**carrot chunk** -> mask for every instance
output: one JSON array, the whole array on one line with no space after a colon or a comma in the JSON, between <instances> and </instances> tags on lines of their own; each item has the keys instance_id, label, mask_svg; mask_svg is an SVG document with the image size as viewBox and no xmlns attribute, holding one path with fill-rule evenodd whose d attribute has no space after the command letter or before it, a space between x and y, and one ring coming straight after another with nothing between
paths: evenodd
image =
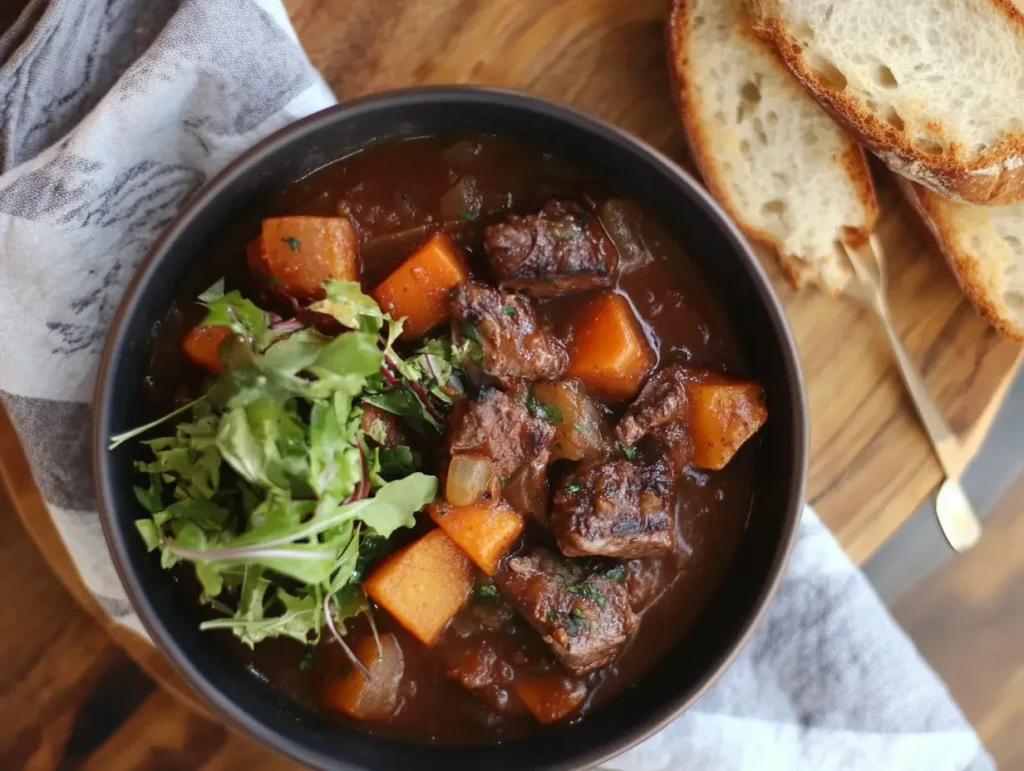
<instances>
[{"instance_id":1,"label":"carrot chunk","mask_svg":"<svg viewBox=\"0 0 1024 771\"><path fill-rule=\"evenodd\" d=\"M380 636L380 651L375 639L370 635L359 638L352 646L352 651L371 676L369 682L360 670L354 668L342 677L328 680L323 692L323 703L329 709L347 714L358 719L371 720L385 720L393 714L398 703L399 690L404 672L404 658L401 647L394 635L387 634Z\"/></svg>"},{"instance_id":2,"label":"carrot chunk","mask_svg":"<svg viewBox=\"0 0 1024 771\"><path fill-rule=\"evenodd\" d=\"M222 370L222 365L219 355L219 348L222 342L232 334L231 329L225 326L215 326L201 325L193 328L188 332L182 343L183 352L196 364L218 375Z\"/></svg>"},{"instance_id":3,"label":"carrot chunk","mask_svg":"<svg viewBox=\"0 0 1024 771\"><path fill-rule=\"evenodd\" d=\"M458 247L444 233L436 233L381 283L371 294L381 307L393 317L406 319L402 338L408 340L419 338L449 317L449 292L468 278L468 272Z\"/></svg>"},{"instance_id":4,"label":"carrot chunk","mask_svg":"<svg viewBox=\"0 0 1024 771\"><path fill-rule=\"evenodd\" d=\"M364 590L378 604L394 616L409 632L426 645L431 645L437 640L447 624L467 600L474 582L474 567L469 558L441 528L429 532L413 543L385 559L363 583Z\"/></svg>"},{"instance_id":5,"label":"carrot chunk","mask_svg":"<svg viewBox=\"0 0 1024 771\"><path fill-rule=\"evenodd\" d=\"M263 220L259 249L247 249L250 265L260 265L260 256L268 274L284 290L301 299L319 299L324 296L323 283L329 280L359 281L358 254L358 236L351 222L344 217L288 216Z\"/></svg>"},{"instance_id":6,"label":"carrot chunk","mask_svg":"<svg viewBox=\"0 0 1024 771\"><path fill-rule=\"evenodd\" d=\"M560 720L577 710L587 696L587 689L584 683L579 680L557 672L546 673L515 680L512 686L516 694L540 723L550 724Z\"/></svg>"},{"instance_id":7,"label":"carrot chunk","mask_svg":"<svg viewBox=\"0 0 1024 771\"><path fill-rule=\"evenodd\" d=\"M459 506L436 502L426 508L435 523L488 575L495 575L499 559L505 555L521 534L525 525L523 518L504 502L494 507L478 504Z\"/></svg>"},{"instance_id":8,"label":"carrot chunk","mask_svg":"<svg viewBox=\"0 0 1024 771\"><path fill-rule=\"evenodd\" d=\"M767 419L763 390L757 383L734 380L716 373L707 372L696 374L685 383L689 410L688 430L693 442L693 464L701 468L720 470L726 466L740 447L763 426Z\"/></svg>"},{"instance_id":9,"label":"carrot chunk","mask_svg":"<svg viewBox=\"0 0 1024 771\"><path fill-rule=\"evenodd\" d=\"M645 376L655 363L655 357L640 325L627 301L620 295L604 293L591 302L576 325L569 374L597 392L614 399L627 399L637 393Z\"/></svg>"}]
</instances>

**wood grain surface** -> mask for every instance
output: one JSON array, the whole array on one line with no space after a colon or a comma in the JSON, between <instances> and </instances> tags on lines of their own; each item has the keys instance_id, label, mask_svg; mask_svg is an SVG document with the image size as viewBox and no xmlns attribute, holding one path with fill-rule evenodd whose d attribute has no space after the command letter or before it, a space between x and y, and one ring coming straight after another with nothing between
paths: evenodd
<instances>
[{"instance_id":1,"label":"wood grain surface","mask_svg":"<svg viewBox=\"0 0 1024 771\"><path fill-rule=\"evenodd\" d=\"M339 99L415 84L474 83L521 89L570 104L628 130L691 169L671 96L662 41L669 0L346 0L285 0L301 42ZM799 346L808 383L812 433L809 498L852 557L860 563L873 554L940 483L942 474L900 381L883 334L869 313L850 303L811 291L797 295L786 285L772 257L763 259L783 300ZM976 448L1021 360L1021 346L1000 341L975 312L885 170L875 167L883 213L878 228L890 268L890 299L898 329L937 401L969 450Z\"/></svg>"},{"instance_id":2,"label":"wood grain surface","mask_svg":"<svg viewBox=\"0 0 1024 771\"><path fill-rule=\"evenodd\" d=\"M1024 771L1024 591L1024 478L1006 494L992 516L986 520L986 536L975 549L953 562L901 599L893 609L895 616L912 637L927 660L940 672L954 698L978 731L1001 771Z\"/></svg>"}]
</instances>

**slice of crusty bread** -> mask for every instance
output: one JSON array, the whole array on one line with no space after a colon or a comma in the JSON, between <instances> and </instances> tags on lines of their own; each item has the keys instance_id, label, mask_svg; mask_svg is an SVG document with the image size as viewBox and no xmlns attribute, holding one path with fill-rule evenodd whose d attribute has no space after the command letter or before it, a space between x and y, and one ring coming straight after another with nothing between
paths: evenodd
<instances>
[{"instance_id":1,"label":"slice of crusty bread","mask_svg":"<svg viewBox=\"0 0 1024 771\"><path fill-rule=\"evenodd\" d=\"M1007 337L1024 341L1024 203L995 206L977 206L953 201L919 185L904 180L902 186L904 192L927 223L963 288L988 321Z\"/></svg>"},{"instance_id":2,"label":"slice of crusty bread","mask_svg":"<svg viewBox=\"0 0 1024 771\"><path fill-rule=\"evenodd\" d=\"M667 32L674 89L691 148L710 191L750 236L774 246L786 274L797 289L809 280L837 293L849 278L850 268L836 245L839 240L852 245L862 243L874 226L878 211L871 178L862 152L792 77L770 46L756 37L750 28L744 0L676 0Z\"/></svg>"},{"instance_id":3,"label":"slice of crusty bread","mask_svg":"<svg viewBox=\"0 0 1024 771\"><path fill-rule=\"evenodd\" d=\"M775 45L789 67L817 98L843 120L849 129L893 170L952 198L978 204L1010 203L1024 198L1024 15L1008 0L749 0L756 31Z\"/></svg>"}]
</instances>

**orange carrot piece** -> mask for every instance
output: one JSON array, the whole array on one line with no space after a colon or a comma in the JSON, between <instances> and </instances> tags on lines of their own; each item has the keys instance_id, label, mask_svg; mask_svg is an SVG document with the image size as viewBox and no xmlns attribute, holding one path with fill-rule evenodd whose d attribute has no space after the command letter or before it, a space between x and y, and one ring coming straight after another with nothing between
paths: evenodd
<instances>
[{"instance_id":1,"label":"orange carrot piece","mask_svg":"<svg viewBox=\"0 0 1024 771\"><path fill-rule=\"evenodd\" d=\"M590 388L612 399L625 399L634 396L639 390L644 378L655 363L655 356L634 313L625 298L617 294L602 293L586 308L575 329L569 375L578 379Z\"/></svg>"},{"instance_id":2,"label":"orange carrot piece","mask_svg":"<svg viewBox=\"0 0 1024 771\"><path fill-rule=\"evenodd\" d=\"M447 624L467 600L474 583L474 564L442 529L434 529L411 544L385 559L363 583L364 590L378 604L394 616L409 632L426 645L431 645L437 640Z\"/></svg>"},{"instance_id":3,"label":"orange carrot piece","mask_svg":"<svg viewBox=\"0 0 1024 771\"><path fill-rule=\"evenodd\" d=\"M350 221L344 217L288 216L264 220L262 225L261 250L266 270L282 289L301 299L320 299L324 296L323 283L330 279L352 281L359 281L358 250L358 235Z\"/></svg>"},{"instance_id":4,"label":"orange carrot piece","mask_svg":"<svg viewBox=\"0 0 1024 771\"><path fill-rule=\"evenodd\" d=\"M489 575L496 574L498 561L506 554L522 533L525 525L523 518L503 501L493 507L479 504L463 506L455 506L438 501L427 506L427 510L433 520L473 561L482 570Z\"/></svg>"},{"instance_id":5,"label":"orange carrot piece","mask_svg":"<svg viewBox=\"0 0 1024 771\"><path fill-rule=\"evenodd\" d=\"M559 721L577 710L587 696L587 689L584 683L579 680L557 672L546 673L515 680L512 686L516 694L540 723L549 724Z\"/></svg>"},{"instance_id":6,"label":"orange carrot piece","mask_svg":"<svg viewBox=\"0 0 1024 771\"><path fill-rule=\"evenodd\" d=\"M231 329L225 326L211 326L201 325L193 328L188 332L182 343L183 350L190 360L211 372L219 374L222 370L222 365L219 355L219 348L222 342L232 334Z\"/></svg>"},{"instance_id":7,"label":"orange carrot piece","mask_svg":"<svg viewBox=\"0 0 1024 771\"><path fill-rule=\"evenodd\" d=\"M402 338L408 340L419 338L449 317L449 292L468 278L468 273L461 252L448 236L442 233L435 233L410 257L384 280L371 294L381 307L394 318L406 318Z\"/></svg>"},{"instance_id":8,"label":"orange carrot piece","mask_svg":"<svg viewBox=\"0 0 1024 771\"><path fill-rule=\"evenodd\" d=\"M695 466L719 471L726 466L741 446L763 426L767 419L763 390L757 383L736 380L714 373L698 373L685 385L689 408L688 432L692 438L694 455L692 461Z\"/></svg>"},{"instance_id":9,"label":"orange carrot piece","mask_svg":"<svg viewBox=\"0 0 1024 771\"><path fill-rule=\"evenodd\" d=\"M399 643L393 634L380 635L380 651L373 636L369 635L360 638L351 645L352 652L371 675L369 682L358 668L353 667L346 675L328 681L323 691L322 702L329 709L347 714L357 719L384 720L390 717L398 703L399 689L404 671L404 657Z\"/></svg>"}]
</instances>

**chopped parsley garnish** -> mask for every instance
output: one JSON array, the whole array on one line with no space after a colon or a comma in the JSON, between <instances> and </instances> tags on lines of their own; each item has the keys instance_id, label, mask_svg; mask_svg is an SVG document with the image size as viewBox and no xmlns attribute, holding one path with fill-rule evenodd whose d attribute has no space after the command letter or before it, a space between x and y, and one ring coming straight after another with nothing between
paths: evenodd
<instances>
[{"instance_id":1,"label":"chopped parsley garnish","mask_svg":"<svg viewBox=\"0 0 1024 771\"><path fill-rule=\"evenodd\" d=\"M610 581L621 583L626 582L627 574L626 568L622 564L618 564L603 573L604 578Z\"/></svg>"},{"instance_id":2,"label":"chopped parsley garnish","mask_svg":"<svg viewBox=\"0 0 1024 771\"><path fill-rule=\"evenodd\" d=\"M407 204L411 201L411 197L407 193L403 193L401 196L401 200L405 203Z\"/></svg>"},{"instance_id":3,"label":"chopped parsley garnish","mask_svg":"<svg viewBox=\"0 0 1024 771\"><path fill-rule=\"evenodd\" d=\"M573 495L581 491L583 488L582 484L576 481L572 481L565 486L565 490L567 494Z\"/></svg>"},{"instance_id":4,"label":"chopped parsley garnish","mask_svg":"<svg viewBox=\"0 0 1024 771\"><path fill-rule=\"evenodd\" d=\"M607 603L607 598L599 589L588 583L576 584L568 587L568 591L572 594L592 600L599 608L604 608Z\"/></svg>"},{"instance_id":5,"label":"chopped parsley garnish","mask_svg":"<svg viewBox=\"0 0 1024 771\"><path fill-rule=\"evenodd\" d=\"M553 607L549 607L546 614L546 618L549 623L555 624L562 628L569 637L576 637L583 633L594 626L585 615L580 608L574 607L571 612L567 613L558 610Z\"/></svg>"},{"instance_id":6,"label":"chopped parsley garnish","mask_svg":"<svg viewBox=\"0 0 1024 771\"><path fill-rule=\"evenodd\" d=\"M571 637L575 637L585 632L589 626L589 621L580 609L576 606L568 615L565 620L564 628L567 634Z\"/></svg>"},{"instance_id":7,"label":"chopped parsley garnish","mask_svg":"<svg viewBox=\"0 0 1024 771\"><path fill-rule=\"evenodd\" d=\"M619 489L617 484L609 484L604 487L602 491L602 495L608 496L614 494Z\"/></svg>"},{"instance_id":8,"label":"chopped parsley garnish","mask_svg":"<svg viewBox=\"0 0 1024 771\"><path fill-rule=\"evenodd\" d=\"M474 342L478 342L477 331L474 325L468 322L464 322L461 326L460 329L462 336L466 339Z\"/></svg>"},{"instance_id":9,"label":"chopped parsley garnish","mask_svg":"<svg viewBox=\"0 0 1024 771\"><path fill-rule=\"evenodd\" d=\"M291 251L297 251L300 247L300 239L290 236L282 238L282 241L288 246Z\"/></svg>"},{"instance_id":10,"label":"chopped parsley garnish","mask_svg":"<svg viewBox=\"0 0 1024 771\"><path fill-rule=\"evenodd\" d=\"M501 311L504 316L511 317L515 315L517 311L516 307L512 305L501 305Z\"/></svg>"},{"instance_id":11,"label":"chopped parsley garnish","mask_svg":"<svg viewBox=\"0 0 1024 771\"><path fill-rule=\"evenodd\" d=\"M635 460L638 454L638 450L634 447L627 446L620 442L616 442L616 444L621 453L629 460Z\"/></svg>"},{"instance_id":12,"label":"chopped parsley garnish","mask_svg":"<svg viewBox=\"0 0 1024 771\"><path fill-rule=\"evenodd\" d=\"M493 599L498 597L498 589L491 583L483 583L476 586L474 590L474 599L479 600Z\"/></svg>"},{"instance_id":13,"label":"chopped parsley garnish","mask_svg":"<svg viewBox=\"0 0 1024 771\"><path fill-rule=\"evenodd\" d=\"M539 400L531 393L526 398L525 405L532 416L538 419L546 421L553 424L561 424L563 420L562 411L553 405Z\"/></svg>"},{"instance_id":14,"label":"chopped parsley garnish","mask_svg":"<svg viewBox=\"0 0 1024 771\"><path fill-rule=\"evenodd\" d=\"M580 433L585 433L585 427L583 423L577 421L574 424L574 430Z\"/></svg>"},{"instance_id":15,"label":"chopped parsley garnish","mask_svg":"<svg viewBox=\"0 0 1024 771\"><path fill-rule=\"evenodd\" d=\"M478 218L475 214L469 211L464 210L459 212L459 216L468 221L474 221Z\"/></svg>"}]
</instances>

